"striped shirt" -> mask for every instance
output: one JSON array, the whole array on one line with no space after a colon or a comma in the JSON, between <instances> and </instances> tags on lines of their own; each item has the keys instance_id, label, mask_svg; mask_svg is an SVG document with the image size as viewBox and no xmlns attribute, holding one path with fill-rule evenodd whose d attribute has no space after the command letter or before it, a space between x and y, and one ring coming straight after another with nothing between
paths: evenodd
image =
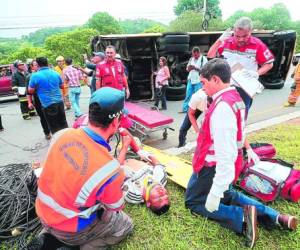
<instances>
[{"instance_id":1,"label":"striped shirt","mask_svg":"<svg viewBox=\"0 0 300 250\"><path fill-rule=\"evenodd\" d=\"M81 71L78 70L71 65L63 69L63 79L68 83L69 87L80 87L80 80L84 79L83 78Z\"/></svg>"}]
</instances>

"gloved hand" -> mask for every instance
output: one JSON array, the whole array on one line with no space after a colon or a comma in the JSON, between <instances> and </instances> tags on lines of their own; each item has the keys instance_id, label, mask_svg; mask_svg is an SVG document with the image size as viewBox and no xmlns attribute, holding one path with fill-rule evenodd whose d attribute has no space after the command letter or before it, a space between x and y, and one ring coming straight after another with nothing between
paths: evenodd
<instances>
[{"instance_id":1,"label":"gloved hand","mask_svg":"<svg viewBox=\"0 0 300 250\"><path fill-rule=\"evenodd\" d=\"M227 28L219 38L218 40L222 42L224 42L224 41L232 36L232 33L231 28L228 28L228 30Z\"/></svg>"},{"instance_id":2,"label":"gloved hand","mask_svg":"<svg viewBox=\"0 0 300 250\"><path fill-rule=\"evenodd\" d=\"M205 202L205 207L207 210L207 211L211 212L218 211L219 206L220 202L220 197L218 197L211 193L209 193L207 197L206 204Z\"/></svg>"},{"instance_id":3,"label":"gloved hand","mask_svg":"<svg viewBox=\"0 0 300 250\"><path fill-rule=\"evenodd\" d=\"M143 161L144 160L151 162L150 156L152 155L148 152L142 149L140 149L137 153Z\"/></svg>"},{"instance_id":4,"label":"gloved hand","mask_svg":"<svg viewBox=\"0 0 300 250\"><path fill-rule=\"evenodd\" d=\"M251 161L251 159L254 163L255 164L259 163L260 159L258 155L254 152L252 148L249 148L246 150L248 158L248 163L252 162Z\"/></svg>"}]
</instances>

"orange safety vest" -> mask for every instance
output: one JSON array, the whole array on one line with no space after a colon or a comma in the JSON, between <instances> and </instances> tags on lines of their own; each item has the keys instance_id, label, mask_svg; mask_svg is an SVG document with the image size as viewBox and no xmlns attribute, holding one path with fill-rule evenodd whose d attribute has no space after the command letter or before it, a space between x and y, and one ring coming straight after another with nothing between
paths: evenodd
<instances>
[{"instance_id":1,"label":"orange safety vest","mask_svg":"<svg viewBox=\"0 0 300 250\"><path fill-rule=\"evenodd\" d=\"M109 155L107 148L100 144L82 129L68 129L61 135L57 139L49 150L43 171L38 182L38 193L36 201L36 211L42 222L55 229L67 232L79 232L94 221L97 218L96 211L102 207L106 209L119 210L123 208L124 201L121 187L124 181L124 175L119 166L119 162Z\"/></svg>"}]
</instances>

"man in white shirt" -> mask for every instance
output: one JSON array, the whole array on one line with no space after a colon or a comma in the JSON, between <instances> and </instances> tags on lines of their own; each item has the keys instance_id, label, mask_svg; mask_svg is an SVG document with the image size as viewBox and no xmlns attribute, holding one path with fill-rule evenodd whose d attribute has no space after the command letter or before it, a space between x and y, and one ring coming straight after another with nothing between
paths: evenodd
<instances>
[{"instance_id":1,"label":"man in white shirt","mask_svg":"<svg viewBox=\"0 0 300 250\"><path fill-rule=\"evenodd\" d=\"M188 109L188 104L193 94L197 92L202 86L200 79L199 73L204 64L207 63L207 59L205 56L201 55L199 47L194 47L192 50L192 56L189 61L186 69L189 73L188 75L188 79L186 91L186 96L183 104L182 111L178 112L180 113L187 113Z\"/></svg>"},{"instance_id":2,"label":"man in white shirt","mask_svg":"<svg viewBox=\"0 0 300 250\"><path fill-rule=\"evenodd\" d=\"M195 132L195 133L199 133L199 128L197 122L198 117L202 114L201 113L205 111L207 107L207 96L203 90L199 89L195 94L193 94L191 99L188 105L189 107L188 112L185 117L180 128L179 135L179 141L178 148L183 147L186 143L186 137L187 133L192 125Z\"/></svg>"},{"instance_id":3,"label":"man in white shirt","mask_svg":"<svg viewBox=\"0 0 300 250\"><path fill-rule=\"evenodd\" d=\"M296 230L297 224L297 218L293 216L280 214L279 212L233 189L232 185L238 178L242 169L242 147L245 139L244 130L245 106L240 96L234 87L230 87L231 70L229 65L224 59L213 59L206 64L201 71L201 80L203 84L203 89L213 100L206 112L199 134L197 142L197 146L193 160L193 173L191 177L186 191L185 204L187 208L191 209L192 213L199 214L215 220L223 226L232 230L238 233L243 233L246 237L246 243L248 247L253 247L257 239L257 220L268 227L278 225L290 230Z\"/></svg>"}]
</instances>

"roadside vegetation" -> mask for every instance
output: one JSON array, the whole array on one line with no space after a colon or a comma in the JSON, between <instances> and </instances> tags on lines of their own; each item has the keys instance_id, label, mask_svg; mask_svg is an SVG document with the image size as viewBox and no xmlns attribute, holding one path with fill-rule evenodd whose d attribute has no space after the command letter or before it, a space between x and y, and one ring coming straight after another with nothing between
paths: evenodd
<instances>
[{"instance_id":1,"label":"roadside vegetation","mask_svg":"<svg viewBox=\"0 0 300 250\"><path fill-rule=\"evenodd\" d=\"M167 26L154 20L150 20L141 18L132 20L128 19L120 21L117 20L106 12L97 12L82 26L44 28L30 34L19 39L11 38L0 38L0 64L4 64L11 63L17 59L25 60L28 58L34 58L38 56L48 56L50 62L54 63L55 58L59 55L73 58L75 63L82 63L81 53L90 53L90 39L93 35L140 33L163 32L174 31L179 32L202 31L201 25L203 18L202 8L203 4L203 0L178 0L177 4L174 8L174 12L177 17ZM278 3L267 9L263 8L257 8L250 12L240 11L236 12L226 20L222 21L222 12L219 6L219 0L208 0L208 9L211 14L212 19L210 20L208 30L221 31L233 26L234 22L241 16L249 16L254 20L254 29L277 30L296 30L298 35L296 51L300 51L300 20L296 21L292 21L289 11L283 3Z\"/></svg>"},{"instance_id":2,"label":"roadside vegetation","mask_svg":"<svg viewBox=\"0 0 300 250\"><path fill-rule=\"evenodd\" d=\"M169 181L167 185L171 201L170 211L166 214L160 217L155 215L143 205L127 205L125 210L133 219L135 226L134 233L123 243L114 249L134 250L139 249L183 249L199 249L203 250L208 249L245 249L243 236L239 236L233 232L223 228L216 223L200 216L198 217L192 216L188 210L184 208L184 189ZM300 129L299 125L281 125L268 128L255 133L251 134L249 138L251 142L266 142L274 144L277 150L277 157L294 163L300 169ZM255 249L263 250L296 249L300 249L300 230L293 232L277 229L269 231L259 226L259 237ZM279 200L269 204L283 213L287 213L295 215L300 219L300 214L299 203L297 204L283 200ZM186 154L181 156L191 161L191 154Z\"/></svg>"}]
</instances>

